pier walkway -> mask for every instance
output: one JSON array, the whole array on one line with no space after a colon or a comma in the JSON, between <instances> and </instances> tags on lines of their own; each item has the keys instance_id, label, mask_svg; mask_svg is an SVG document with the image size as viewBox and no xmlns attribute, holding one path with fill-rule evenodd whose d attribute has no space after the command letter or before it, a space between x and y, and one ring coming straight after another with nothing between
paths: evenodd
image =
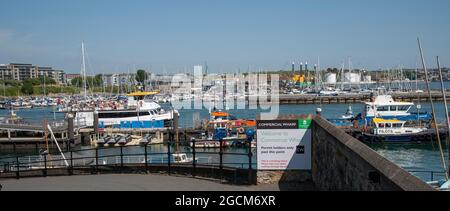
<instances>
[{"instance_id":1,"label":"pier walkway","mask_svg":"<svg viewBox=\"0 0 450 211\"><path fill-rule=\"evenodd\" d=\"M0 183L3 187L2 191L271 191L294 190L307 191L314 190L312 183L307 183L294 185L288 184L263 184L255 186L237 185L224 184L219 181L176 176L172 176L157 174L109 174L105 175L92 175L53 177L26 178L18 180L14 179L0 180Z\"/></svg>"}]
</instances>

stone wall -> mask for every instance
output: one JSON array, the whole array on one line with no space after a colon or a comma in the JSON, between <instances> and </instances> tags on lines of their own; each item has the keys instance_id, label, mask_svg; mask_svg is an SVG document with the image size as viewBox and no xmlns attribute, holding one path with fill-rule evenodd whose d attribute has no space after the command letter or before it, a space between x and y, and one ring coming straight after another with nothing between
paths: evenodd
<instances>
[{"instance_id":1,"label":"stone wall","mask_svg":"<svg viewBox=\"0 0 450 211\"><path fill-rule=\"evenodd\" d=\"M380 155L363 143L347 134L319 116L313 119L312 128L312 179L315 185L318 190L355 191L426 191L435 190L432 187Z\"/></svg>"}]
</instances>

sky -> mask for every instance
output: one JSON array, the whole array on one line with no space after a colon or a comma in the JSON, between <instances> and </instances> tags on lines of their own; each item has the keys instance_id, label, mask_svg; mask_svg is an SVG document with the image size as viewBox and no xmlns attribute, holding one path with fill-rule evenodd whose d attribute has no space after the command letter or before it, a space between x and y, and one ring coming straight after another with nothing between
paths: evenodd
<instances>
[{"instance_id":1,"label":"sky","mask_svg":"<svg viewBox=\"0 0 450 211\"><path fill-rule=\"evenodd\" d=\"M442 66L450 66L450 1L446 0L290 0L79 0L0 0L0 63L30 63L42 66L50 66L71 73L78 73L81 66L81 42L85 41L88 63L88 73L116 73L143 68L156 73L191 72L193 65L207 63L209 72L221 73L226 72L289 69L292 62L308 62L309 66L319 62L321 68L347 66L350 58L351 67L373 70L383 68L413 68L420 63L416 37L420 37L429 67L435 66L435 57L439 55Z\"/></svg>"}]
</instances>

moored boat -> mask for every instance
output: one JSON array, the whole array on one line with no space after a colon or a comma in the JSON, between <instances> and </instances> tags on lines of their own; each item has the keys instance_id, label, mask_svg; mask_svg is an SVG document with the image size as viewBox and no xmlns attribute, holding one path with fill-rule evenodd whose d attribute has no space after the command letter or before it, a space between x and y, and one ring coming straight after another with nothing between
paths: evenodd
<instances>
[{"instance_id":1,"label":"moored boat","mask_svg":"<svg viewBox=\"0 0 450 211\"><path fill-rule=\"evenodd\" d=\"M406 127L405 125L406 121L397 120L391 119L373 118L371 123L367 132L362 132L362 139L366 141L373 142L384 142L399 143L417 141L413 137L419 135L422 133L426 132L428 129L424 127Z\"/></svg>"}]
</instances>

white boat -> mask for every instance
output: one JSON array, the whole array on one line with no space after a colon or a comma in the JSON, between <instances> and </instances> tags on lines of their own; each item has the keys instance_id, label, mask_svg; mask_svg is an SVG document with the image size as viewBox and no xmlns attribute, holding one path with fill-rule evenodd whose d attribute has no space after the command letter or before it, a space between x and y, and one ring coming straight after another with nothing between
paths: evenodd
<instances>
[{"instance_id":1,"label":"white boat","mask_svg":"<svg viewBox=\"0 0 450 211\"><path fill-rule=\"evenodd\" d=\"M419 133L427 130L427 128L421 127L405 127L405 125L406 121L394 120L388 120L380 118L375 118L372 120L374 124L373 133L375 135L407 135Z\"/></svg>"},{"instance_id":2,"label":"white boat","mask_svg":"<svg viewBox=\"0 0 450 211\"><path fill-rule=\"evenodd\" d=\"M364 133L366 140L372 141L391 142L395 143L398 142L409 142L413 140L413 136L427 131L427 128L423 127L406 127L405 125L406 121L402 121L393 119L387 120L389 119L373 118L370 125L370 129L368 133Z\"/></svg>"},{"instance_id":3,"label":"white boat","mask_svg":"<svg viewBox=\"0 0 450 211\"><path fill-rule=\"evenodd\" d=\"M431 119L431 115L425 112L424 113L410 112L411 108L415 105L411 102L402 102L394 101L391 95L379 95L371 102L365 102L364 115L369 121L373 118L378 117L386 119L395 119L408 121L412 121L420 119L424 120Z\"/></svg>"},{"instance_id":4,"label":"white boat","mask_svg":"<svg viewBox=\"0 0 450 211\"><path fill-rule=\"evenodd\" d=\"M345 114L340 117L343 119L350 119L354 118L353 111L352 112L352 108L349 104L349 106Z\"/></svg>"},{"instance_id":5,"label":"white boat","mask_svg":"<svg viewBox=\"0 0 450 211\"><path fill-rule=\"evenodd\" d=\"M139 121L139 122L163 120L164 121L173 119L174 111L166 111L157 103L153 101L153 96L157 92L136 92L128 95L128 100L126 106L122 109L100 108L96 110L99 116L99 123L106 127L115 125L119 125L123 122L132 122ZM93 126L94 115L94 111L92 110L90 111L80 111L76 112L75 121L80 121L84 122L86 126L91 127Z\"/></svg>"}]
</instances>

